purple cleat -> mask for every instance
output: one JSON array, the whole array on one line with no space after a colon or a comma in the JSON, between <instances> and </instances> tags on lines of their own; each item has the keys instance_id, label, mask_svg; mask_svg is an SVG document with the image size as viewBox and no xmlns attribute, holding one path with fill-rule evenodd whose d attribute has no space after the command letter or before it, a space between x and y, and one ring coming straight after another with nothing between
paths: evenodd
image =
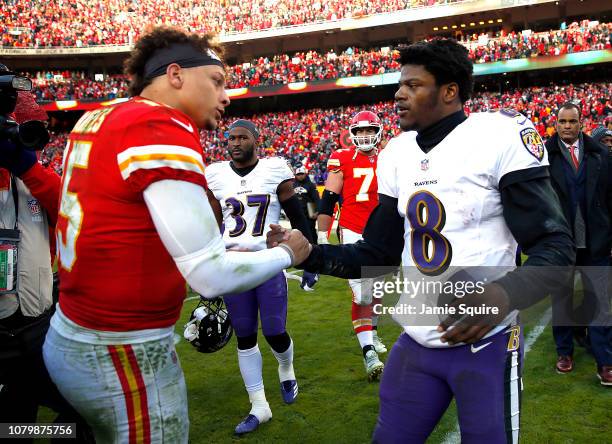
<instances>
[{"instance_id":1,"label":"purple cleat","mask_svg":"<svg viewBox=\"0 0 612 444\"><path fill-rule=\"evenodd\" d=\"M259 426L260 422L256 416L249 414L245 419L236 426L235 430L235 434L240 435L252 432L256 430Z\"/></svg>"},{"instance_id":2,"label":"purple cleat","mask_svg":"<svg viewBox=\"0 0 612 444\"><path fill-rule=\"evenodd\" d=\"M282 398L286 404L290 404L294 403L297 397L298 393L298 385L296 380L288 380L287 381L283 381L280 385Z\"/></svg>"}]
</instances>

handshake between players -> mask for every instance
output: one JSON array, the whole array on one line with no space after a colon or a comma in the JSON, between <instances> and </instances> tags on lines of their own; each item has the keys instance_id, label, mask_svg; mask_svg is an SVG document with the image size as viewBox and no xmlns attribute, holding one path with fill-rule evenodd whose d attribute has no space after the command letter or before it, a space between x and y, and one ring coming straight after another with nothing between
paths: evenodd
<instances>
[{"instance_id":1,"label":"handshake between players","mask_svg":"<svg viewBox=\"0 0 612 444\"><path fill-rule=\"evenodd\" d=\"M449 309L446 317L440 323L437 328L438 332L443 333L440 341L453 345L459 343L474 343L480 340L490 331L501 323L510 311L508 296L500 285L493 283L484 287L484 291L479 294L474 294L467 298L454 298L448 305L453 308L461 305L461 310L455 310ZM308 242L300 231L287 229L275 224L270 224L270 230L267 234L267 247L271 248L279 246L286 248L292 257L294 265L303 265L311 272L321 273L323 270L308 268L318 266L308 261L308 265L302 263L311 255L312 245L304 246ZM487 311L477 310L483 304L496 309ZM329 249L335 246L325 246L321 248Z\"/></svg>"}]
</instances>

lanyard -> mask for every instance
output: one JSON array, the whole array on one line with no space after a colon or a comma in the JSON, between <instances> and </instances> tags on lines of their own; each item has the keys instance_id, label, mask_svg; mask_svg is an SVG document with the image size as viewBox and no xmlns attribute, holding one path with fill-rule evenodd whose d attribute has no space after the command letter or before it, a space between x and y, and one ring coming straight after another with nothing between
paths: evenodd
<instances>
[{"instance_id":1,"label":"lanyard","mask_svg":"<svg viewBox=\"0 0 612 444\"><path fill-rule=\"evenodd\" d=\"M15 180L12 174L11 177L11 189L13 197L13 199L15 207L15 220L14 229L17 229L18 221L19 202L18 197L18 192Z\"/></svg>"}]
</instances>

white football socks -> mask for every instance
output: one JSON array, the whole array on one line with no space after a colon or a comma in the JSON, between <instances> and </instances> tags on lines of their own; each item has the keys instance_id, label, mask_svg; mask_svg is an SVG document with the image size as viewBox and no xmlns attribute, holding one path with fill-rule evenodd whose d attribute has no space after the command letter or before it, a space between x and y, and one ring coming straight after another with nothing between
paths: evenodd
<instances>
[{"instance_id":1,"label":"white football socks","mask_svg":"<svg viewBox=\"0 0 612 444\"><path fill-rule=\"evenodd\" d=\"M367 345L373 345L373 334L372 330L368 330L370 331L363 331L356 334L358 340L362 349Z\"/></svg>"},{"instance_id":2,"label":"white football socks","mask_svg":"<svg viewBox=\"0 0 612 444\"><path fill-rule=\"evenodd\" d=\"M257 344L253 348L242 350L238 349L238 360L241 373L246 389L249 393L264 389L262 370L262 356Z\"/></svg>"},{"instance_id":3,"label":"white football socks","mask_svg":"<svg viewBox=\"0 0 612 444\"><path fill-rule=\"evenodd\" d=\"M272 417L272 413L268 403L266 399L264 389L253 392L249 392L249 399L251 403L251 409L249 413L257 417L260 423L268 422Z\"/></svg>"},{"instance_id":4,"label":"white football socks","mask_svg":"<svg viewBox=\"0 0 612 444\"><path fill-rule=\"evenodd\" d=\"M291 340L290 344L287 350L281 353L279 353L272 349L272 351L277 360L279 364L278 371L280 383L289 380L296 380L293 365L293 341Z\"/></svg>"},{"instance_id":5,"label":"white football socks","mask_svg":"<svg viewBox=\"0 0 612 444\"><path fill-rule=\"evenodd\" d=\"M253 348L245 350L238 349L238 358L240 370L251 404L250 414L256 416L261 423L268 421L272 416L270 408L265 396L262 372L262 366L263 362L261 353L257 344Z\"/></svg>"}]
</instances>

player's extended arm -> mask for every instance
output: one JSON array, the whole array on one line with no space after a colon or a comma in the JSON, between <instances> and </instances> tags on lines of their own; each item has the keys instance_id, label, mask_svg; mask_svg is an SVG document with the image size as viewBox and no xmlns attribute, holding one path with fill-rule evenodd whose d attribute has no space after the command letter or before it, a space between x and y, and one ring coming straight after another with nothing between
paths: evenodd
<instances>
[{"instance_id":1,"label":"player's extended arm","mask_svg":"<svg viewBox=\"0 0 612 444\"><path fill-rule=\"evenodd\" d=\"M292 253L289 249L275 248L253 252L227 252L216 220L204 189L200 186L185 181L163 180L152 183L144 192L144 198L158 233L165 247L173 258L179 270L190 286L197 292L208 298L213 298L227 293L240 292L256 286L269 279L282 270L292 265Z\"/></svg>"},{"instance_id":2,"label":"player's extended arm","mask_svg":"<svg viewBox=\"0 0 612 444\"><path fill-rule=\"evenodd\" d=\"M339 170L334 172L330 172L328 177L325 183L325 187L322 198L319 202L317 224L320 238L323 236L319 233L324 233L325 238L326 238L332 223L332 218L336 203L337 203L343 187L344 182L342 170Z\"/></svg>"},{"instance_id":3,"label":"player's extended arm","mask_svg":"<svg viewBox=\"0 0 612 444\"><path fill-rule=\"evenodd\" d=\"M535 168L530 170L515 171L504 176L500 182L501 198L506 224L528 258L523 265L497 281L507 292L511 309L522 309L530 306L543 298L566 282L564 277L575 260L575 250L570 230L561 209L558 198L551 185L546 169Z\"/></svg>"},{"instance_id":4,"label":"player's extended arm","mask_svg":"<svg viewBox=\"0 0 612 444\"><path fill-rule=\"evenodd\" d=\"M286 180L279 185L277 189L277 193L280 204L285 213L289 219L292 228L299 230L309 242L313 243L314 241L311 234L306 217L301 208L300 203L294 191L293 185L291 180Z\"/></svg>"},{"instance_id":5,"label":"player's extended arm","mask_svg":"<svg viewBox=\"0 0 612 444\"><path fill-rule=\"evenodd\" d=\"M363 240L352 244L338 245L323 245L313 246L313 250L307 260L298 266L309 272L324 274L348 279L361 278L362 272L361 267L372 266L390 266L397 267L401 262L401 255L404 245L404 220L397 211L397 199L379 193L379 204L370 215L363 233Z\"/></svg>"}]
</instances>

